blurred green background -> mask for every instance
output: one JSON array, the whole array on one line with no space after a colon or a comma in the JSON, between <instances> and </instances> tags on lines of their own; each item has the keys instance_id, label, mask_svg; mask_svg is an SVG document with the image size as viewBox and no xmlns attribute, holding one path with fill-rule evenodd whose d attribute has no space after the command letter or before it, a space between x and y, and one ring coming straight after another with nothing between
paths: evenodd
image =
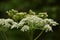
<instances>
[{"instance_id":1,"label":"blurred green background","mask_svg":"<svg viewBox=\"0 0 60 40\"><path fill-rule=\"evenodd\" d=\"M25 12L28 12L31 9L37 13L39 12L47 12L49 16L49 18L51 18L58 22L58 23L60 23L60 1L59 0L0 0L0 18L8 18L9 16L6 13L6 11L12 9L18 10L20 12L20 11L25 11ZM55 27L53 27L53 30L54 32L47 32L47 33L43 33L43 35L40 38L36 40L60 40L60 26L59 25ZM9 32L11 37L10 40L15 40L13 38L16 38L16 40L18 40L18 39L21 40L21 39L19 39L20 36L18 31ZM34 39L40 32L39 30L37 30L34 32ZM2 38L2 33L0 33L0 40L5 40ZM12 34L12 33L14 33ZM18 33L17 32L18 32ZM12 35L11 35L12 34ZM13 35L14 34L14 35Z\"/></svg>"}]
</instances>

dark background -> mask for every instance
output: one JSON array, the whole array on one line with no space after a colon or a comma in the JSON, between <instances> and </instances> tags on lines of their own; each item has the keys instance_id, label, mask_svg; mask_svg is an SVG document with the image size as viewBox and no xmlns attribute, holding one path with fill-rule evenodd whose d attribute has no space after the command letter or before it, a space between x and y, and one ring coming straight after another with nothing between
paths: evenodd
<instances>
[{"instance_id":1,"label":"dark background","mask_svg":"<svg viewBox=\"0 0 60 40\"><path fill-rule=\"evenodd\" d=\"M49 18L51 18L58 22L59 24L60 22L60 0L0 0L0 18L8 18L9 17L6 12L7 10L14 9L20 11L18 12L22 11L26 11L27 12L31 9L37 13L40 12L47 12L49 16ZM41 40L39 39L44 40L60 40L60 25L53 27L53 31L55 32L51 32L43 33L43 35L37 40ZM38 35L40 33L39 30L36 30L35 34L34 32L34 36ZM0 38L1 40L4 40L2 39L1 38L1 37L0 35ZM11 39L13 40L12 37Z\"/></svg>"}]
</instances>

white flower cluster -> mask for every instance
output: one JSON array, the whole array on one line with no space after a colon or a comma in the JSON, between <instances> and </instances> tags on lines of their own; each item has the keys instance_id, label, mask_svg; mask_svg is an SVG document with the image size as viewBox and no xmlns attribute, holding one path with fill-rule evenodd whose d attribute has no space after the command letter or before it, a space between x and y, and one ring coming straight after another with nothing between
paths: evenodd
<instances>
[{"instance_id":1,"label":"white flower cluster","mask_svg":"<svg viewBox=\"0 0 60 40\"><path fill-rule=\"evenodd\" d=\"M48 23L53 26L59 25L58 24L58 23L51 19L45 18L47 19L43 19L47 22L45 23Z\"/></svg>"},{"instance_id":2,"label":"white flower cluster","mask_svg":"<svg viewBox=\"0 0 60 40\"><path fill-rule=\"evenodd\" d=\"M27 17L22 19L19 23L20 26L27 25L27 27L26 28L22 27L23 30L22 31L26 30L27 29L28 31L29 27L31 27L31 29L35 28L36 29L45 30L47 32L48 31L52 31L52 26L54 26L58 25L58 23L51 19L47 19L49 18L45 19L39 18L38 16L34 15L30 15ZM32 24L33 26L33 27L31 26ZM27 28L28 26L28 29Z\"/></svg>"},{"instance_id":3,"label":"white flower cluster","mask_svg":"<svg viewBox=\"0 0 60 40\"><path fill-rule=\"evenodd\" d=\"M11 27L11 29L15 27L19 28L18 27L20 26L17 25L19 24L15 22L11 19L0 19L0 26L5 27L9 27L7 28Z\"/></svg>"},{"instance_id":4,"label":"white flower cluster","mask_svg":"<svg viewBox=\"0 0 60 40\"><path fill-rule=\"evenodd\" d=\"M44 29L47 31L45 32L49 31L52 31L52 27L48 24L47 23L44 27Z\"/></svg>"},{"instance_id":5,"label":"white flower cluster","mask_svg":"<svg viewBox=\"0 0 60 40\"><path fill-rule=\"evenodd\" d=\"M18 29L18 28L21 28L21 31L25 32L24 31L33 30L33 29L40 29L40 30L45 30L47 32L47 31L54 31L52 30L52 26L55 26L58 25L58 23L51 19L46 18L48 17L47 13L45 12L45 13L40 13L38 15L35 15L35 12L32 11L32 10L29 11L29 14L26 13L26 12L18 12L18 11L14 10L13 9L7 12L9 16L11 16L12 17L12 19L0 19L0 26L2 26L2 27L8 27L9 28L10 27L12 30L13 28L17 28ZM21 21L19 22L19 20ZM14 20L16 20L14 21ZM17 21L15 22L15 21ZM18 23L17 22L18 22Z\"/></svg>"},{"instance_id":6,"label":"white flower cluster","mask_svg":"<svg viewBox=\"0 0 60 40\"><path fill-rule=\"evenodd\" d=\"M29 26L28 25L24 25L21 29L21 31L24 31L22 32L29 30Z\"/></svg>"}]
</instances>

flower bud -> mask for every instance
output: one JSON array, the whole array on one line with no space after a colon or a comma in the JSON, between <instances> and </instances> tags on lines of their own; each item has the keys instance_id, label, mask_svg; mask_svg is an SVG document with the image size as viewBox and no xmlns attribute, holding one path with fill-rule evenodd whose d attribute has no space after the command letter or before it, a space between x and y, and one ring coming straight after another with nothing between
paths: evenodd
<instances>
[{"instance_id":1,"label":"flower bud","mask_svg":"<svg viewBox=\"0 0 60 40\"><path fill-rule=\"evenodd\" d=\"M46 12L44 13L39 13L38 16L42 18L44 18L48 17L47 13Z\"/></svg>"}]
</instances>

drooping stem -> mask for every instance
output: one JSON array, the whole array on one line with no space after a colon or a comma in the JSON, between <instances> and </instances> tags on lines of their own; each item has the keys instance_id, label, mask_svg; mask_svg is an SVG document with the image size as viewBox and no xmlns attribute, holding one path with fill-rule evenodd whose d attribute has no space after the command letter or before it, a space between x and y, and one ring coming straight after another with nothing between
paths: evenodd
<instances>
[{"instance_id":1,"label":"drooping stem","mask_svg":"<svg viewBox=\"0 0 60 40\"><path fill-rule=\"evenodd\" d=\"M42 32L33 40L36 40L41 36L44 31L40 31Z\"/></svg>"}]
</instances>

